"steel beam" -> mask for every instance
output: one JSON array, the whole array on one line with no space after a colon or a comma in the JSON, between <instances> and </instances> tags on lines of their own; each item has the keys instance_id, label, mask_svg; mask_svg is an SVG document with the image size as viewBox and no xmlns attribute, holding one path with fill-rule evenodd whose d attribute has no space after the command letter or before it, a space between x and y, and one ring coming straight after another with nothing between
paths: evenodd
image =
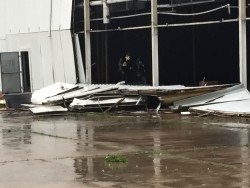
<instances>
[{"instance_id":1,"label":"steel beam","mask_svg":"<svg viewBox=\"0 0 250 188\"><path fill-rule=\"evenodd\" d=\"M239 59L240 77L240 81L246 88L247 86L247 45L246 41L247 37L246 30L246 0L238 0L239 2Z\"/></svg>"},{"instance_id":2,"label":"steel beam","mask_svg":"<svg viewBox=\"0 0 250 188\"><path fill-rule=\"evenodd\" d=\"M49 4L50 3L49 7L50 5L49 19L49 25L48 32L48 36L51 37L52 27L52 17L53 5L52 0L50 0Z\"/></svg>"},{"instance_id":3,"label":"steel beam","mask_svg":"<svg viewBox=\"0 0 250 188\"><path fill-rule=\"evenodd\" d=\"M90 7L89 0L84 0L84 27L85 45L85 56L86 74L86 83L90 84L92 83L91 66L91 49L90 32Z\"/></svg>"},{"instance_id":4,"label":"steel beam","mask_svg":"<svg viewBox=\"0 0 250 188\"><path fill-rule=\"evenodd\" d=\"M158 86L159 84L159 65L158 48L158 23L157 6L157 0L151 0L151 37L152 45L151 43L152 51L152 85L154 86Z\"/></svg>"}]
</instances>

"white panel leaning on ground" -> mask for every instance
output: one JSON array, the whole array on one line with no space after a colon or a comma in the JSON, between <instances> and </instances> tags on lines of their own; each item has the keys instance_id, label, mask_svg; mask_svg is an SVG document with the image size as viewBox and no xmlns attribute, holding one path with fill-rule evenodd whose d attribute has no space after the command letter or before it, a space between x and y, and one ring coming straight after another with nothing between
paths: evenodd
<instances>
[{"instance_id":1,"label":"white panel leaning on ground","mask_svg":"<svg viewBox=\"0 0 250 188\"><path fill-rule=\"evenodd\" d=\"M31 90L34 91L42 88L48 85L58 82L72 83L72 84L76 83L76 77L73 47L71 32L71 22L72 0L0 0L0 53L4 52L25 51L29 51L31 84ZM2 83L0 80L0 85L2 88Z\"/></svg>"}]
</instances>

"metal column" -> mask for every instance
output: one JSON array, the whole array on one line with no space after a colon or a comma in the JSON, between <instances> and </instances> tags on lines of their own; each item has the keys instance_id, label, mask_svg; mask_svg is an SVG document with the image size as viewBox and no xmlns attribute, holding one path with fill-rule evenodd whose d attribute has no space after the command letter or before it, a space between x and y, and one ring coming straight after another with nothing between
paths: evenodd
<instances>
[{"instance_id":1,"label":"metal column","mask_svg":"<svg viewBox=\"0 0 250 188\"><path fill-rule=\"evenodd\" d=\"M108 74L109 76L108 68L109 70L108 63L108 33L109 32L105 31L104 38L105 36L104 46L105 44L105 50L104 48L105 54L105 80L107 84L108 82L108 78L109 80ZM107 0L102 0L103 4L103 22L105 25L105 30L106 30L108 29L107 24L111 23L110 22L109 17L110 12L109 14L109 8L107 2Z\"/></svg>"},{"instance_id":2,"label":"metal column","mask_svg":"<svg viewBox=\"0 0 250 188\"><path fill-rule=\"evenodd\" d=\"M52 28L52 19L53 5L52 0L50 0L50 4L49 7L50 5L49 19L49 25L48 32L48 36L51 37L51 34L52 30L51 32Z\"/></svg>"},{"instance_id":3,"label":"metal column","mask_svg":"<svg viewBox=\"0 0 250 188\"><path fill-rule=\"evenodd\" d=\"M247 54L246 33L246 0L238 0L239 2L239 54L240 78L240 82L245 85L246 88L247 86Z\"/></svg>"},{"instance_id":4,"label":"metal column","mask_svg":"<svg viewBox=\"0 0 250 188\"><path fill-rule=\"evenodd\" d=\"M159 84L159 65L158 48L158 29L157 24L158 26L157 6L157 0L151 0L151 29L152 45L151 43L152 49L152 85L154 86L158 86Z\"/></svg>"},{"instance_id":5,"label":"metal column","mask_svg":"<svg viewBox=\"0 0 250 188\"><path fill-rule=\"evenodd\" d=\"M86 73L86 83L91 84L92 80L91 71L91 49L90 32L90 7L89 0L84 0L84 26L85 44L85 55Z\"/></svg>"},{"instance_id":6,"label":"metal column","mask_svg":"<svg viewBox=\"0 0 250 188\"><path fill-rule=\"evenodd\" d=\"M109 8L107 2L107 0L102 0L103 6L103 23L106 24L110 23L109 16Z\"/></svg>"}]
</instances>

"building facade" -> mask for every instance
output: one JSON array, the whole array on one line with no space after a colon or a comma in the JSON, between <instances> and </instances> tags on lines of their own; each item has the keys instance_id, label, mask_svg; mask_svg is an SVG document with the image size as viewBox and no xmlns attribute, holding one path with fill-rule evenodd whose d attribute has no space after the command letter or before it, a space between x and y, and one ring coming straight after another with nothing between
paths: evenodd
<instances>
[{"instance_id":1,"label":"building facade","mask_svg":"<svg viewBox=\"0 0 250 188\"><path fill-rule=\"evenodd\" d=\"M107 0L103 1L97 0L0 0L0 40L1 80L0 85L3 91L9 92L26 91L34 91L56 82L75 83L79 82L96 83L115 83L121 81L121 75L118 70L119 59L129 52L136 58L140 58L146 68L147 85L172 85L176 84L191 85L198 85L203 81L220 84L244 82L247 78L247 56L249 52L246 47L250 40L246 33L250 33L249 17L250 13L249 0L238 1L230 0L161 0L154 1L146 0ZM10 86L18 85L16 89L11 90Z\"/></svg>"}]
</instances>

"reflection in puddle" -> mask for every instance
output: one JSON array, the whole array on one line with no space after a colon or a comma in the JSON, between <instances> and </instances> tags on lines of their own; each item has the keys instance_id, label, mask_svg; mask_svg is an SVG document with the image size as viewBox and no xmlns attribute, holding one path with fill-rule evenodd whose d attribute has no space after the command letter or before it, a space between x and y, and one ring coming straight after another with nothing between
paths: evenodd
<instances>
[{"instance_id":1,"label":"reflection in puddle","mask_svg":"<svg viewBox=\"0 0 250 188\"><path fill-rule=\"evenodd\" d=\"M157 153L161 151L161 142L160 137L154 137L154 156L153 160L155 175L155 179L156 181L160 179L161 177L161 162L160 153Z\"/></svg>"},{"instance_id":2,"label":"reflection in puddle","mask_svg":"<svg viewBox=\"0 0 250 188\"><path fill-rule=\"evenodd\" d=\"M246 147L249 143L249 131L247 129L244 129L240 130L240 135L239 133L240 139L240 144L242 147L240 148L241 158L241 171L242 183L244 187L249 187L250 185L249 177L250 179L249 164L250 160L249 155L249 149L250 148Z\"/></svg>"},{"instance_id":3,"label":"reflection in puddle","mask_svg":"<svg viewBox=\"0 0 250 188\"><path fill-rule=\"evenodd\" d=\"M231 151L226 154L219 154L224 151L226 147L220 147L225 144L225 140L230 145L233 143L240 146L246 146L249 142L248 138L249 134L248 129L240 129L237 131L229 129L219 129L219 131L214 128L214 132L209 128L209 132L204 132L208 128L194 128L190 127L182 129L171 127L166 129L162 126L154 129L141 130L141 135L132 132L137 130L130 128L131 133L126 131L126 136L119 133L125 129L104 131L102 136L98 127L86 126L84 128L79 125L77 129L80 138L84 138L90 141L91 145L77 145L77 151L81 151L83 147L95 150L96 146L93 141L99 138L95 134L95 130L106 141L111 141L116 138L121 143L123 138L127 138L123 141L135 145L148 146L140 149L146 149L148 152L137 154L133 151L126 154L129 162L125 165L109 165L104 161L105 157L95 156L74 159L74 164L75 172L78 176L78 181L85 182L99 181L100 182L115 182L129 186L135 184L139 187L162 186L176 187L197 186L215 185L224 184L230 186L233 181L239 181L239 184L249 188L249 173L247 169L249 165L249 149L246 147L240 147L240 151L234 150L238 156L234 161L240 161L244 165L236 166L230 166L232 162L227 163L222 157L229 156ZM235 137L233 141L222 139L224 137L226 138L229 133ZM132 143L128 139L132 135L137 135L134 139ZM235 178L233 174L240 174L241 180ZM201 148L199 151L193 149L196 144ZM217 151L217 155L213 154L215 158L206 158ZM205 181L213 177L215 182ZM206 147L211 143L214 147ZM203 139L205 135L210 137ZM216 140L218 147L214 144ZM101 130L106 130L102 126ZM112 131L112 137L108 138L111 134ZM139 141L142 139L143 144ZM239 142L236 144L237 139ZM105 137L105 133L108 133Z\"/></svg>"},{"instance_id":4,"label":"reflection in puddle","mask_svg":"<svg viewBox=\"0 0 250 188\"><path fill-rule=\"evenodd\" d=\"M86 178L88 172L87 159L85 158L76 158L75 160L74 158L74 163L73 165L75 169L75 173L78 175L80 175L80 177L76 178L80 180L81 180L85 178Z\"/></svg>"},{"instance_id":5,"label":"reflection in puddle","mask_svg":"<svg viewBox=\"0 0 250 188\"><path fill-rule=\"evenodd\" d=\"M31 125L22 125L24 126L12 127L8 129L2 129L2 145L10 147L16 147L23 144L32 144L31 139Z\"/></svg>"}]
</instances>

